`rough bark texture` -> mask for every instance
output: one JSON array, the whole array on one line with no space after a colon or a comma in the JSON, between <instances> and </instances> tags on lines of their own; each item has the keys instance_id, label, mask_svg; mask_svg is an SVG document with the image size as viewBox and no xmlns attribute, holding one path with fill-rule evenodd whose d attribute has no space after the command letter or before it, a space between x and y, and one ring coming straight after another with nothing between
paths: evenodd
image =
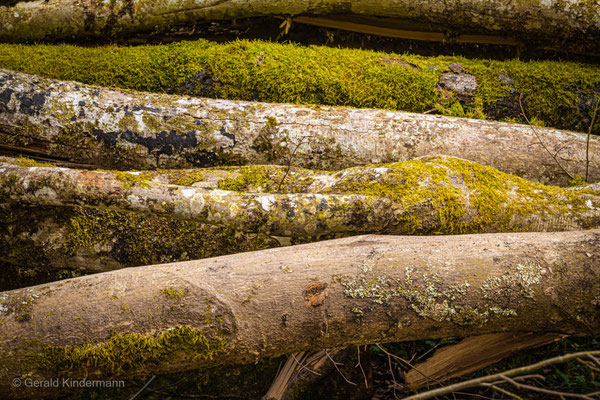
<instances>
[{"instance_id":1,"label":"rough bark texture","mask_svg":"<svg viewBox=\"0 0 600 400\"><path fill-rule=\"evenodd\" d=\"M599 222L598 193L589 189L576 191L534 183L473 163L450 157L431 157L392 164L381 164L353 168L334 173L326 173L297 169L290 172L284 167L252 166L223 170L213 169L182 171L120 172L80 170L33 164L29 161L5 159L0 163L1 201L6 204L21 204L45 206L92 206L165 215L219 225L242 231L299 237L335 233L371 231L393 233L453 233L528 230L575 230L593 227Z\"/></svg>"},{"instance_id":2,"label":"rough bark texture","mask_svg":"<svg viewBox=\"0 0 600 400\"><path fill-rule=\"evenodd\" d=\"M230 164L287 164L320 169L337 169L377 162L394 162L427 155L442 154L464 158L533 180L551 184L566 185L570 179L561 166L573 176L585 175L586 138L583 134L515 124L389 111L317 106L299 106L202 99L143 93L118 91L70 82L62 82L0 69L0 151L18 153L105 168L124 169L181 168ZM589 180L600 180L600 138L593 136L590 141ZM558 163L550 152L555 153Z\"/></svg>"},{"instance_id":3,"label":"rough bark texture","mask_svg":"<svg viewBox=\"0 0 600 400\"><path fill-rule=\"evenodd\" d=\"M40 269L75 269L94 272L152 263L178 261L315 241L361 233L431 234L518 231L549 231L587 229L600 226L600 194L595 185L573 190L541 185L455 158L434 157L426 159L353 168L335 173L325 173L293 168L266 166L250 166L237 168L130 172L88 171L53 167L26 160L3 159L0 164L0 260L17 265Z\"/></svg>"},{"instance_id":4,"label":"rough bark texture","mask_svg":"<svg viewBox=\"0 0 600 400\"><path fill-rule=\"evenodd\" d=\"M458 2L427 0L416 3L406 0L387 0L383 1L363 0L350 2L338 0L309 1L303 0L278 1L260 0L247 1L237 0L213 0L199 1L186 0L168 1L142 0L138 1L122 0L106 3L87 0L81 2L72 0L24 1L14 6L0 9L0 41L31 41L113 36L126 36L138 32L159 31L178 26L192 25L198 21L241 18L274 15L312 15L345 14L397 18L405 22L411 21L413 26L417 20L425 30L433 24L442 26L450 34L449 38L460 33L486 33L532 40L545 40L551 46L582 51L599 52L598 41L600 37L600 13L596 0L577 0L566 2L555 0L514 0L510 1L494 0L470 0Z\"/></svg>"},{"instance_id":5,"label":"rough bark texture","mask_svg":"<svg viewBox=\"0 0 600 400\"><path fill-rule=\"evenodd\" d=\"M416 237L364 236L189 262L123 269L0 294L2 321L0 328L0 393L20 397L41 396L40 390L12 387L10 383L15 377L45 379L61 375L111 378L176 371L223 363L250 362L282 354L353 344L437 338L519 330L599 334L598 306L600 263L600 231L585 232L465 235L450 237Z\"/></svg>"},{"instance_id":6,"label":"rough bark texture","mask_svg":"<svg viewBox=\"0 0 600 400\"><path fill-rule=\"evenodd\" d=\"M287 45L257 41L238 41L222 44L201 40L167 45L126 47L100 47L0 45L0 67L57 79L72 80L109 87L238 100L318 104L400 110L414 112L437 112L445 115L513 121L524 121L518 99L522 94L524 111L532 122L551 127L588 132L596 102L600 95L600 69L595 65L567 62L470 60L459 57L425 57L359 50ZM591 131L600 134L600 118ZM76 103L70 116L77 116L79 109Z\"/></svg>"}]
</instances>

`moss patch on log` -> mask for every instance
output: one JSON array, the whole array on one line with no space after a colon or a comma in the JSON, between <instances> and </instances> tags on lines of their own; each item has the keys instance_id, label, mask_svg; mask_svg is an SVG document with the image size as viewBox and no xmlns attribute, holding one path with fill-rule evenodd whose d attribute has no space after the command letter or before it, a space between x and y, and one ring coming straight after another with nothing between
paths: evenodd
<instances>
[{"instance_id":1,"label":"moss patch on log","mask_svg":"<svg viewBox=\"0 0 600 400\"><path fill-rule=\"evenodd\" d=\"M240 232L220 226L204 224L195 221L155 215L151 216L129 211L80 207L16 207L0 207L0 249L3 275L7 279L0 279L0 287L5 290L72 277L82 273L73 269L91 269L90 260L94 260L98 268L108 269L213 257L237 252L258 250L280 246L279 241L267 235Z\"/></svg>"},{"instance_id":2,"label":"moss patch on log","mask_svg":"<svg viewBox=\"0 0 600 400\"><path fill-rule=\"evenodd\" d=\"M537 124L586 132L590 123L595 99L600 97L600 71L596 66L569 62L511 60L507 61L475 60L458 57L430 57L390 54L372 51L286 44L243 40L222 44L199 40L165 45L129 47L110 46L87 48L65 45L0 45L0 67L54 78L129 89L231 99L335 105L391 109L419 112L435 109L444 114L481 118L523 121L518 101L519 95L523 94L523 103L529 118ZM600 120L592 131L600 133Z\"/></svg>"},{"instance_id":3,"label":"moss patch on log","mask_svg":"<svg viewBox=\"0 0 600 400\"><path fill-rule=\"evenodd\" d=\"M147 368L169 360L175 361L183 359L190 360L199 360L210 359L228 346L225 337L217 340L207 338L200 330L187 326L177 326L155 335L145 335L134 333L122 333L113 335L108 341L101 343L90 343L74 346L59 347L48 345L42 345L43 350L31 358L40 369L55 372L98 370L108 373L117 373L125 371L135 371L139 374Z\"/></svg>"},{"instance_id":4,"label":"moss patch on log","mask_svg":"<svg viewBox=\"0 0 600 400\"><path fill-rule=\"evenodd\" d=\"M257 250L277 246L279 242L264 235L245 235L223 227L203 224L190 220L178 219L156 216L150 217L139 213L81 208L74 211L73 215L68 222L68 234L64 249L68 253L75 255L80 251L88 251L95 249L113 254L114 258L129 266L150 264L160 262L168 262L190 260L229 254L239 251Z\"/></svg>"}]
</instances>

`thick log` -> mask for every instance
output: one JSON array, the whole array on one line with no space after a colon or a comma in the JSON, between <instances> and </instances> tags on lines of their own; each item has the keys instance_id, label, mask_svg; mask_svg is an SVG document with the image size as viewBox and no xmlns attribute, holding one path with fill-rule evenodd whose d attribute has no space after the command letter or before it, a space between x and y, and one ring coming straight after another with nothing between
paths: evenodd
<instances>
[{"instance_id":1,"label":"thick log","mask_svg":"<svg viewBox=\"0 0 600 400\"><path fill-rule=\"evenodd\" d=\"M399 30L408 25L419 30L423 30L424 40L439 39L430 37L432 25L437 26L438 32L445 33L444 39L448 40L466 33L483 33L487 35L478 39L475 35L466 36L471 40L486 43L491 41L514 44L518 43L518 39L544 41L548 47L586 52L599 52L600 48L597 43L600 36L600 14L595 1L576 0L566 4L557 0L544 1L540 0L530 1L471 0L459 2L446 2L438 0L425 0L415 4L407 0L360 0L349 3L341 0L306 1L302 0L268 1L217 0L197 2L181 0L167 2L144 0L133 2L124 0L107 3L68 0L24 1L10 7L14 0L1 0L7 7L0 8L0 41L30 41L99 38L126 36L141 32L170 30L173 26L190 26L198 22L210 20L224 20L275 15L298 16L303 15L327 17L331 14L380 17L392 17L397 20L390 30ZM368 33L376 34L386 27L376 27Z\"/></svg>"},{"instance_id":2,"label":"thick log","mask_svg":"<svg viewBox=\"0 0 600 400\"><path fill-rule=\"evenodd\" d=\"M2 319L0 327L0 394L24 398L48 394L31 387L11 387L13 378L50 379L58 376L98 378L114 378L176 371L235 362L250 362L283 354L355 344L437 338L511 331L549 331L596 335L600 327L597 306L600 291L600 230L556 233L521 233L427 237L363 236L227 256L198 261L123 269L0 294Z\"/></svg>"},{"instance_id":3,"label":"thick log","mask_svg":"<svg viewBox=\"0 0 600 400\"><path fill-rule=\"evenodd\" d=\"M567 62L470 60L459 57L426 57L348 49L337 49L325 47L307 47L258 41L239 41L221 44L201 40L167 45L124 47L108 46L100 47L0 45L0 67L48 77L110 87L237 100L317 104L402 110L412 112L436 111L447 115L515 121L524 121L518 99L522 93L525 112L531 121L551 127L587 132L593 115L595 102L600 96L600 70L596 65ZM600 135L600 122L598 118L592 132ZM69 111L79 112L76 103Z\"/></svg>"},{"instance_id":4,"label":"thick log","mask_svg":"<svg viewBox=\"0 0 600 400\"><path fill-rule=\"evenodd\" d=\"M600 193L594 185L574 190L540 185L456 158L436 157L391 164L382 164L354 168L332 173L273 166L252 166L222 169L175 170L133 172L90 171L54 167L26 160L0 159L0 259L14 264L39 268L72 268L93 272L158 262L167 262L221 255L233 252L309 242L363 233L425 234L579 230L600 226Z\"/></svg>"},{"instance_id":5,"label":"thick log","mask_svg":"<svg viewBox=\"0 0 600 400\"><path fill-rule=\"evenodd\" d=\"M67 162L114 169L184 168L231 164L288 164L319 169L338 169L378 162L395 162L433 154L457 156L544 183L566 185L572 176L585 175L587 153L590 157L589 180L600 180L600 138L592 136L587 152L587 137L583 134L515 124L391 111L318 106L300 106L203 99L114 90L70 82L57 81L0 69L0 152L20 153Z\"/></svg>"}]
</instances>

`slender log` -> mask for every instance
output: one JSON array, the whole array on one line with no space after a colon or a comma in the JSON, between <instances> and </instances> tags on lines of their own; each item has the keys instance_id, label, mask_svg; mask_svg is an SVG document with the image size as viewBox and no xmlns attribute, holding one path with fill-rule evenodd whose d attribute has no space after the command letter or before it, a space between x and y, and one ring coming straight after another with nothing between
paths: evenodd
<instances>
[{"instance_id":1,"label":"slender log","mask_svg":"<svg viewBox=\"0 0 600 400\"><path fill-rule=\"evenodd\" d=\"M101 47L0 45L0 67L53 78L119 88L237 100L317 104L402 110L412 112L436 112L448 115L516 121L524 121L518 100L522 93L525 112L532 121L551 127L587 132L592 119L595 101L600 95L600 71L596 65L567 62L470 60L459 57L426 57L348 49L337 49L325 47L307 47L258 41L239 41L221 44L201 40L167 45L124 47L109 46ZM597 118L591 133L600 134L600 122ZM73 103L74 111L77 117L78 105Z\"/></svg>"},{"instance_id":2,"label":"slender log","mask_svg":"<svg viewBox=\"0 0 600 400\"><path fill-rule=\"evenodd\" d=\"M0 393L17 397L32 397L47 394L47 390L10 386L14 378L41 380L59 377L114 378L176 371L235 362L250 362L283 354L355 344L437 338L519 330L598 334L597 301L600 291L600 230L556 233L522 233L428 237L363 236L188 262L123 269L0 294L2 319L0 327Z\"/></svg>"},{"instance_id":3,"label":"slender log","mask_svg":"<svg viewBox=\"0 0 600 400\"><path fill-rule=\"evenodd\" d=\"M31 268L74 269L95 272L159 262L178 261L315 241L368 232L406 234L472 233L514 231L552 231L585 229L600 226L600 193L594 185L574 190L540 185L456 158L436 157L391 164L381 164L329 173L276 166L249 166L236 168L129 172L90 171L54 167L26 160L0 159L0 260Z\"/></svg>"},{"instance_id":4,"label":"slender log","mask_svg":"<svg viewBox=\"0 0 600 400\"><path fill-rule=\"evenodd\" d=\"M566 185L570 179L563 169L573 176L585 176L586 154L590 154L589 177L591 181L600 179L600 139L595 136L591 138L588 152L586 135L551 129L496 122L390 111L316 106L300 106L203 99L144 93L119 91L76 83L51 80L16 72L0 70L0 151L15 153L23 152L35 157L52 158L63 163L116 169L181 168L227 164L289 164L320 169L337 169L377 162L399 161L431 154L444 154L464 158L530 179L552 184Z\"/></svg>"},{"instance_id":5,"label":"slender log","mask_svg":"<svg viewBox=\"0 0 600 400\"><path fill-rule=\"evenodd\" d=\"M146 0L103 3L88 1L61 0L31 1L26 0L11 7L0 7L0 41L28 41L100 38L129 35L140 32L169 30L174 26L189 26L201 21L220 20L276 15L308 15L326 17L331 14L347 14L351 15L396 18L400 28L410 20L412 27L419 21L418 28L428 31L432 24L441 26L444 32L457 36L462 33L483 33L515 42L514 38L546 41L550 47L598 52L600 48L597 44L600 34L600 14L595 1L577 0L565 4L557 0L544 1L540 0L532 1L469 0L460 2L445 2L438 0L425 0L416 4L407 0L361 0L350 3L339 0L328 0L308 2L303 0L269 1L216 0L197 2L181 0L167 2ZM9 6L13 0L1 0Z\"/></svg>"}]
</instances>

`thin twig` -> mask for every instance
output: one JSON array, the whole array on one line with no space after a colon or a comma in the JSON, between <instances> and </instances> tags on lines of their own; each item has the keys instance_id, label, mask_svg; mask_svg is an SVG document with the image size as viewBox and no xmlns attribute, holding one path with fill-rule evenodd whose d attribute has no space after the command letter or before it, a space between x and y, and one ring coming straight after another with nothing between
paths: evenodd
<instances>
[{"instance_id":1,"label":"thin twig","mask_svg":"<svg viewBox=\"0 0 600 400\"><path fill-rule=\"evenodd\" d=\"M590 158L589 157L589 148L591 136L591 134L593 127L597 114L600 103L600 98L599 96L597 100L592 118L588 131L586 143L586 163L585 182L588 183Z\"/></svg>"},{"instance_id":2,"label":"thin twig","mask_svg":"<svg viewBox=\"0 0 600 400\"><path fill-rule=\"evenodd\" d=\"M337 365L338 363L335 362L329 354L327 350L325 350L325 353L327 356L332 362L334 366L338 372L343 378L347 383L351 384L356 386L356 383L349 381L339 369Z\"/></svg>"},{"instance_id":3,"label":"thin twig","mask_svg":"<svg viewBox=\"0 0 600 400\"><path fill-rule=\"evenodd\" d=\"M519 103L521 110L523 116L534 133L542 147L543 147L554 160L559 167L570 179L575 179L561 164L558 159L542 141L540 136L537 131L533 126L527 116L524 110L522 103L522 94L520 94L519 99Z\"/></svg>"},{"instance_id":4,"label":"thin twig","mask_svg":"<svg viewBox=\"0 0 600 400\"><path fill-rule=\"evenodd\" d=\"M490 383L485 383L481 385L492 389L504 394L508 395L508 396L518 400L523 400L523 398L507 390Z\"/></svg>"},{"instance_id":5,"label":"thin twig","mask_svg":"<svg viewBox=\"0 0 600 400\"><path fill-rule=\"evenodd\" d=\"M365 383L365 387L368 388L368 382L367 377L362 366L360 358L360 346L357 346L358 362L356 366L359 366L364 378Z\"/></svg>"},{"instance_id":6,"label":"thin twig","mask_svg":"<svg viewBox=\"0 0 600 400\"><path fill-rule=\"evenodd\" d=\"M538 374L534 374L530 375L527 375L515 377L513 377L514 380L519 381L530 379L538 379L543 380L547 379L543 376ZM494 382L490 382L491 384L496 385L501 383L505 380L501 379L499 380Z\"/></svg>"},{"instance_id":7,"label":"thin twig","mask_svg":"<svg viewBox=\"0 0 600 400\"><path fill-rule=\"evenodd\" d=\"M599 360L595 357L593 355L589 354L588 357L589 358L596 363L596 365L600 366L600 360Z\"/></svg>"},{"instance_id":8,"label":"thin twig","mask_svg":"<svg viewBox=\"0 0 600 400\"><path fill-rule=\"evenodd\" d=\"M301 139L296 146L290 156L287 163L286 170L283 177L279 183L277 190L277 192L279 192L286 178L290 171L293 160L295 154L299 148L304 142L304 141L309 139L312 137L310 136Z\"/></svg>"},{"instance_id":9,"label":"thin twig","mask_svg":"<svg viewBox=\"0 0 600 400\"><path fill-rule=\"evenodd\" d=\"M415 370L418 373L427 379L432 381L443 386L443 383L440 381L425 374L415 367L409 362L405 360L400 357L389 352L382 347L378 344L376 344L377 347L386 354L397 359L406 365L410 368Z\"/></svg>"},{"instance_id":10,"label":"thin twig","mask_svg":"<svg viewBox=\"0 0 600 400\"><path fill-rule=\"evenodd\" d=\"M392 362L391 361L391 357L389 353L387 355L388 359L389 367L393 382L393 394L395 399L398 399L398 397L396 393L397 387L398 384L397 384L393 370Z\"/></svg>"},{"instance_id":11,"label":"thin twig","mask_svg":"<svg viewBox=\"0 0 600 400\"><path fill-rule=\"evenodd\" d=\"M133 400L139 396L150 384L156 377L156 375L153 375L140 390L133 395L130 399L131 400Z\"/></svg>"},{"instance_id":12,"label":"thin twig","mask_svg":"<svg viewBox=\"0 0 600 400\"><path fill-rule=\"evenodd\" d=\"M570 397L588 400L595 400L587 395L583 394L570 393L557 391L538 387L521 383L518 382L506 376L502 376L502 379L510 383L514 386L520 389L525 389L538 392L557 396L562 397Z\"/></svg>"},{"instance_id":13,"label":"thin twig","mask_svg":"<svg viewBox=\"0 0 600 400\"><path fill-rule=\"evenodd\" d=\"M310 372L318 376L321 376L321 374L316 371L313 370L300 363L297 359L294 354L291 354L292 357L300 367L301 369L305 369Z\"/></svg>"},{"instance_id":14,"label":"thin twig","mask_svg":"<svg viewBox=\"0 0 600 400\"><path fill-rule=\"evenodd\" d=\"M522 367L517 368L500 373L473 379L439 388L407 397L403 400L421 400L433 398L473 387L480 386L484 383L494 382L506 376L511 376L520 375L538 370L551 365L568 362L582 357L586 357L590 355L595 356L600 356L600 351L590 351L588 352L579 352L551 358L537 363Z\"/></svg>"}]
</instances>

